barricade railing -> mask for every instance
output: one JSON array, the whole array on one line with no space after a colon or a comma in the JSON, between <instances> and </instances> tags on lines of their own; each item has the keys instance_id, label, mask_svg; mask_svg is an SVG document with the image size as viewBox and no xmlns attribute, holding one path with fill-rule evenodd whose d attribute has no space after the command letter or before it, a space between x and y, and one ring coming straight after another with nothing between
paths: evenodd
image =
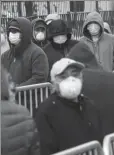
<instances>
[{"instance_id":1,"label":"barricade railing","mask_svg":"<svg viewBox=\"0 0 114 155\"><path fill-rule=\"evenodd\" d=\"M30 112L31 116L34 116L35 109L38 108L39 104L43 102L44 100L44 99L48 98L48 97L51 93L52 86L51 83L46 82L48 83L43 83L31 85L24 86L18 87L16 87L16 99L18 104L21 105L25 106Z\"/></svg>"},{"instance_id":2,"label":"barricade railing","mask_svg":"<svg viewBox=\"0 0 114 155\"><path fill-rule=\"evenodd\" d=\"M99 142L97 141L93 141L86 143L69 149L68 149L64 151L62 151L58 153L52 154L55 155L104 155L103 150Z\"/></svg>"},{"instance_id":3,"label":"barricade railing","mask_svg":"<svg viewBox=\"0 0 114 155\"><path fill-rule=\"evenodd\" d=\"M104 137L103 143L103 147L104 153L106 155L114 155L114 133L107 135Z\"/></svg>"}]
</instances>

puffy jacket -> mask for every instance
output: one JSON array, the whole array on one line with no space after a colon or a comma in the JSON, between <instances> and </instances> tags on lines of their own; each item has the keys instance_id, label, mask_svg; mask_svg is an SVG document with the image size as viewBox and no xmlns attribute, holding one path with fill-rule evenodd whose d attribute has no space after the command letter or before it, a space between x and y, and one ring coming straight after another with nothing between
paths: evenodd
<instances>
[{"instance_id":1,"label":"puffy jacket","mask_svg":"<svg viewBox=\"0 0 114 155\"><path fill-rule=\"evenodd\" d=\"M8 101L1 101L1 143L2 141L1 150L1 154L6 155L28 155L29 150L30 152L29 147L31 146L34 134L35 134L35 125L27 109L18 105L14 103L12 103Z\"/></svg>"},{"instance_id":2,"label":"puffy jacket","mask_svg":"<svg viewBox=\"0 0 114 155\"><path fill-rule=\"evenodd\" d=\"M8 71L11 75L13 80L17 85L22 85L20 86L34 84L44 82L47 80L49 68L48 64L48 60L46 55L40 47L31 42L32 36L32 26L30 22L30 21L25 18L21 17L17 17L19 18L14 19L9 23L8 27L8 31L7 35L9 36L9 26L13 26L14 20L20 27L20 29L22 34L22 38L21 43L17 46L15 46L15 47L10 44L10 50L6 52L2 55L1 61L3 65Z\"/></svg>"},{"instance_id":3,"label":"puffy jacket","mask_svg":"<svg viewBox=\"0 0 114 155\"><path fill-rule=\"evenodd\" d=\"M91 51L95 56L100 66L101 65L103 67L104 71L112 72L112 71L114 68L114 36L110 34L104 33L104 29L103 20L99 13L95 12L91 12L93 13L89 13L84 23L83 28L83 38L82 36L81 41L88 45ZM87 25L92 22L95 22L99 24L101 28L100 31L100 35L99 39L97 43L94 43L91 38L89 31L87 29Z\"/></svg>"}]
</instances>

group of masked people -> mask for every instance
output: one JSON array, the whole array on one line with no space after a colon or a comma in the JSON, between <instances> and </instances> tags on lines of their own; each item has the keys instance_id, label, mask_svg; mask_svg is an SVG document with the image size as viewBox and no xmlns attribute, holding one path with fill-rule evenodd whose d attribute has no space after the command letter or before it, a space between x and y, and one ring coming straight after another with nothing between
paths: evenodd
<instances>
[{"instance_id":1,"label":"group of masked people","mask_svg":"<svg viewBox=\"0 0 114 155\"><path fill-rule=\"evenodd\" d=\"M114 107L114 99L113 95L114 89L114 76L113 72L114 68L114 37L111 33L110 29L104 23L100 14L96 12L92 12L88 14L83 26L83 37L79 40L72 39L72 31L64 20L60 19L59 15L56 14L48 15L45 21L41 19L35 19L32 23L27 19L23 17L19 17L11 20L8 25L7 32L7 37L10 49L3 53L1 59L2 65L1 96L2 102L1 102L2 132L2 154L6 155L35 154L48 155L94 140L98 140L101 144L105 135L114 131L114 113L113 115ZM17 104L13 104L10 100L14 93L11 86L8 73L10 74L15 85L15 87L47 82L48 81L52 83L53 87L53 94L49 96L49 98L39 105L38 109L35 109L35 114L34 118L31 118L28 110L22 107ZM41 153L36 149L40 148L40 152ZM13 103L16 103L15 98Z\"/></svg>"}]
</instances>

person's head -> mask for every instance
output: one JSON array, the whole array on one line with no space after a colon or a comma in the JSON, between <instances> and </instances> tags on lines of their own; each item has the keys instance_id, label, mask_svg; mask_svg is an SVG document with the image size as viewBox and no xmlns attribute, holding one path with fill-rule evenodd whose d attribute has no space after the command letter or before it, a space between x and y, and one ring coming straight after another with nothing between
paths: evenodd
<instances>
[{"instance_id":1,"label":"person's head","mask_svg":"<svg viewBox=\"0 0 114 155\"><path fill-rule=\"evenodd\" d=\"M77 98L81 93L83 82L83 74L82 72L85 67L84 64L80 63L68 58L62 58L62 59L56 62L52 67L50 75L51 77L51 81L54 86L56 92L62 97L68 99L73 100L77 99Z\"/></svg>"},{"instance_id":2,"label":"person's head","mask_svg":"<svg viewBox=\"0 0 114 155\"><path fill-rule=\"evenodd\" d=\"M31 43L32 35L32 25L30 21L26 18L22 17L17 17L19 18L16 18L10 21L9 25L8 23L8 28L7 33L9 44L12 45L18 46L20 45L23 49L23 47L27 47L29 43L30 44Z\"/></svg>"},{"instance_id":3,"label":"person's head","mask_svg":"<svg viewBox=\"0 0 114 155\"><path fill-rule=\"evenodd\" d=\"M46 31L46 26L47 26L44 20L40 19L37 19L33 21L33 37L35 41L41 42L45 40L46 40L47 30Z\"/></svg>"},{"instance_id":4,"label":"person's head","mask_svg":"<svg viewBox=\"0 0 114 155\"><path fill-rule=\"evenodd\" d=\"M109 25L107 22L102 23L104 24L104 31L109 34L111 34L112 33Z\"/></svg>"},{"instance_id":5,"label":"person's head","mask_svg":"<svg viewBox=\"0 0 114 155\"><path fill-rule=\"evenodd\" d=\"M71 39L71 35L72 33L70 28L68 28L68 26L64 20L58 19L59 20L54 20L49 24L48 29L48 39L53 42L57 44L62 44L66 43L66 41Z\"/></svg>"},{"instance_id":6,"label":"person's head","mask_svg":"<svg viewBox=\"0 0 114 155\"><path fill-rule=\"evenodd\" d=\"M14 83L13 83L10 75L2 65L1 68L1 100L5 100L3 101L8 100L13 100L15 95L14 92L15 88Z\"/></svg>"},{"instance_id":7,"label":"person's head","mask_svg":"<svg viewBox=\"0 0 114 155\"><path fill-rule=\"evenodd\" d=\"M83 27L83 35L90 39L91 39L92 36L96 36L100 37L104 31L103 20L101 16L98 12L92 12L88 14L85 20Z\"/></svg>"},{"instance_id":8,"label":"person's head","mask_svg":"<svg viewBox=\"0 0 114 155\"><path fill-rule=\"evenodd\" d=\"M1 27L1 45L5 44L6 40L6 38L4 30L2 26Z\"/></svg>"},{"instance_id":9,"label":"person's head","mask_svg":"<svg viewBox=\"0 0 114 155\"><path fill-rule=\"evenodd\" d=\"M53 20L57 20L61 18L60 17L58 14L50 14L46 17L45 21L48 26Z\"/></svg>"}]
</instances>

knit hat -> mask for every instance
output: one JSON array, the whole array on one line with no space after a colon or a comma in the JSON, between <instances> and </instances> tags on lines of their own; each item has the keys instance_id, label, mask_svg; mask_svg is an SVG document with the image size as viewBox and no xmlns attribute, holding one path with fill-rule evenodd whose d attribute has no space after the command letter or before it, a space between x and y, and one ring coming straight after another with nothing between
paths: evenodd
<instances>
[{"instance_id":1,"label":"knit hat","mask_svg":"<svg viewBox=\"0 0 114 155\"><path fill-rule=\"evenodd\" d=\"M46 17L45 21L48 26L53 20L61 19L59 18L61 17L57 14L50 14Z\"/></svg>"},{"instance_id":2,"label":"knit hat","mask_svg":"<svg viewBox=\"0 0 114 155\"><path fill-rule=\"evenodd\" d=\"M71 30L68 26L66 22L64 20L58 19L59 20L54 20L49 24L47 28L48 34L48 39L51 39L56 36L61 35L66 35L71 34Z\"/></svg>"}]
</instances>

